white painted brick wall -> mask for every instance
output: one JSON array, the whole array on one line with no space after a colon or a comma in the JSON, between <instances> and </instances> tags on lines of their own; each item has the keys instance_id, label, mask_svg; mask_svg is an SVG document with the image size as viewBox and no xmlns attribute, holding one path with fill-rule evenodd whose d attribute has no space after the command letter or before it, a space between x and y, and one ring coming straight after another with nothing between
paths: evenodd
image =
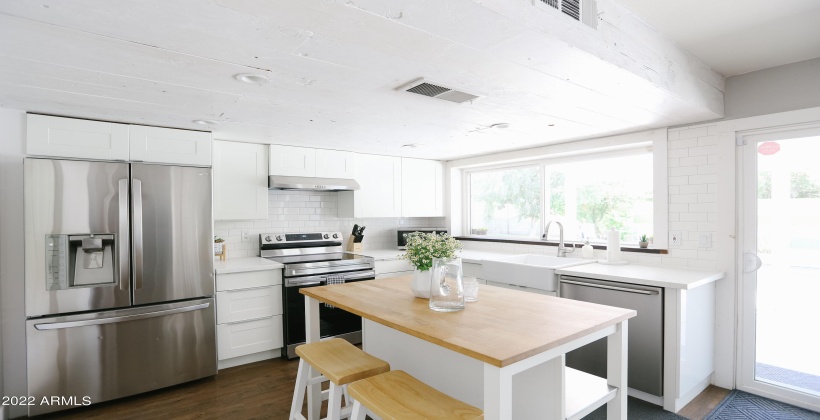
<instances>
[{"instance_id":1,"label":"white painted brick wall","mask_svg":"<svg viewBox=\"0 0 820 420\"><path fill-rule=\"evenodd\" d=\"M669 147L668 155L669 209L669 231L681 231L682 241L680 247L670 247L669 254L640 259L644 263L670 266L709 269L716 268L715 237L717 215L716 194L717 184L716 125L701 125L697 126L670 129L668 133ZM710 235L711 247L698 247L698 238L700 234Z\"/></svg>"},{"instance_id":2,"label":"white painted brick wall","mask_svg":"<svg viewBox=\"0 0 820 420\"><path fill-rule=\"evenodd\" d=\"M396 247L396 229L401 226L443 226L445 222L444 218L379 218L365 219L343 218L337 217L337 192L291 191L269 190L269 213L268 220L260 221L215 221L215 235L224 239L228 245L228 258L257 256L259 252L259 233L284 233L330 231L341 231L345 237L345 244L354 224L366 226L362 249L392 249ZM242 233L246 229L250 235L247 240L242 241Z\"/></svg>"}]
</instances>

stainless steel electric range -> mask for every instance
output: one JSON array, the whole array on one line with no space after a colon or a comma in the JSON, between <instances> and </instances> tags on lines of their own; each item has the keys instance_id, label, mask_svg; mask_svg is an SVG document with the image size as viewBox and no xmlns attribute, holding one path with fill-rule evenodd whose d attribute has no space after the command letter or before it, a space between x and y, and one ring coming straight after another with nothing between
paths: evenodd
<instances>
[{"instance_id":1,"label":"stainless steel electric range","mask_svg":"<svg viewBox=\"0 0 820 420\"><path fill-rule=\"evenodd\" d=\"M305 342L305 324L304 297L298 290L305 287L315 287L328 284L371 280L375 279L374 258L343 251L342 232L316 232L314 233L260 233L260 256L264 258L284 264L283 273L283 305L284 319L283 328L285 345L282 351L283 357L296 358L295 347ZM355 344L361 342L361 318L343 310L325 305L320 306L320 327L321 337L338 337L343 338Z\"/></svg>"}]
</instances>

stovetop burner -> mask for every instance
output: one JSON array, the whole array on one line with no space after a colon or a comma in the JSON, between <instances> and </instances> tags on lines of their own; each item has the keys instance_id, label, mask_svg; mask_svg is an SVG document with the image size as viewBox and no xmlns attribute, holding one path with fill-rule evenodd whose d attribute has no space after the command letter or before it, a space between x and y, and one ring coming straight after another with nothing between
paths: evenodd
<instances>
[{"instance_id":1,"label":"stovetop burner","mask_svg":"<svg viewBox=\"0 0 820 420\"><path fill-rule=\"evenodd\" d=\"M374 259L371 257L342 251L341 232L318 232L314 233L260 233L260 256L286 265L284 272L285 277L343 272L361 270L372 270L375 266Z\"/></svg>"}]
</instances>

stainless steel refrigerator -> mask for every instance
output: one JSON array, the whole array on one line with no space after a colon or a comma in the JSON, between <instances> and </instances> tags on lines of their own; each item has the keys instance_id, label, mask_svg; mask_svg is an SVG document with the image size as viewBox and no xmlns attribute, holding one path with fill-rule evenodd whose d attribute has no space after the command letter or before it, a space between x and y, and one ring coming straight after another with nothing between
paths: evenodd
<instances>
[{"instance_id":1,"label":"stainless steel refrigerator","mask_svg":"<svg viewBox=\"0 0 820 420\"><path fill-rule=\"evenodd\" d=\"M217 368L213 272L212 181L210 168L27 158L25 162L25 293L28 395L33 398L28 415L40 414L140 393L216 374Z\"/></svg>"}]
</instances>

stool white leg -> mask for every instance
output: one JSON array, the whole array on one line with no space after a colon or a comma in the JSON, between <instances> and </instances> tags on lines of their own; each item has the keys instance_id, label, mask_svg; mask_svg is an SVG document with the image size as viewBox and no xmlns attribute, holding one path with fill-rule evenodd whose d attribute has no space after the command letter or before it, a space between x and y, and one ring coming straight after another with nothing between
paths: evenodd
<instances>
[{"instance_id":1,"label":"stool white leg","mask_svg":"<svg viewBox=\"0 0 820 420\"><path fill-rule=\"evenodd\" d=\"M365 410L364 408L359 401L355 400L354 399L354 403L352 413L351 412L350 420L365 420Z\"/></svg>"},{"instance_id":2,"label":"stool white leg","mask_svg":"<svg viewBox=\"0 0 820 420\"><path fill-rule=\"evenodd\" d=\"M289 419L289 420L293 420L301 418L301 412L308 380L308 372L309 368L304 361L300 359L298 366L297 376L296 381Z\"/></svg>"},{"instance_id":3,"label":"stool white leg","mask_svg":"<svg viewBox=\"0 0 820 420\"><path fill-rule=\"evenodd\" d=\"M345 402L345 406L352 406L351 398L350 397L348 392L347 385L343 385L342 387L343 391L343 394Z\"/></svg>"},{"instance_id":4,"label":"stool white leg","mask_svg":"<svg viewBox=\"0 0 820 420\"><path fill-rule=\"evenodd\" d=\"M328 404L328 413L327 420L340 420L341 416L341 398L343 393L341 387L332 382L331 381L330 386Z\"/></svg>"}]
</instances>

